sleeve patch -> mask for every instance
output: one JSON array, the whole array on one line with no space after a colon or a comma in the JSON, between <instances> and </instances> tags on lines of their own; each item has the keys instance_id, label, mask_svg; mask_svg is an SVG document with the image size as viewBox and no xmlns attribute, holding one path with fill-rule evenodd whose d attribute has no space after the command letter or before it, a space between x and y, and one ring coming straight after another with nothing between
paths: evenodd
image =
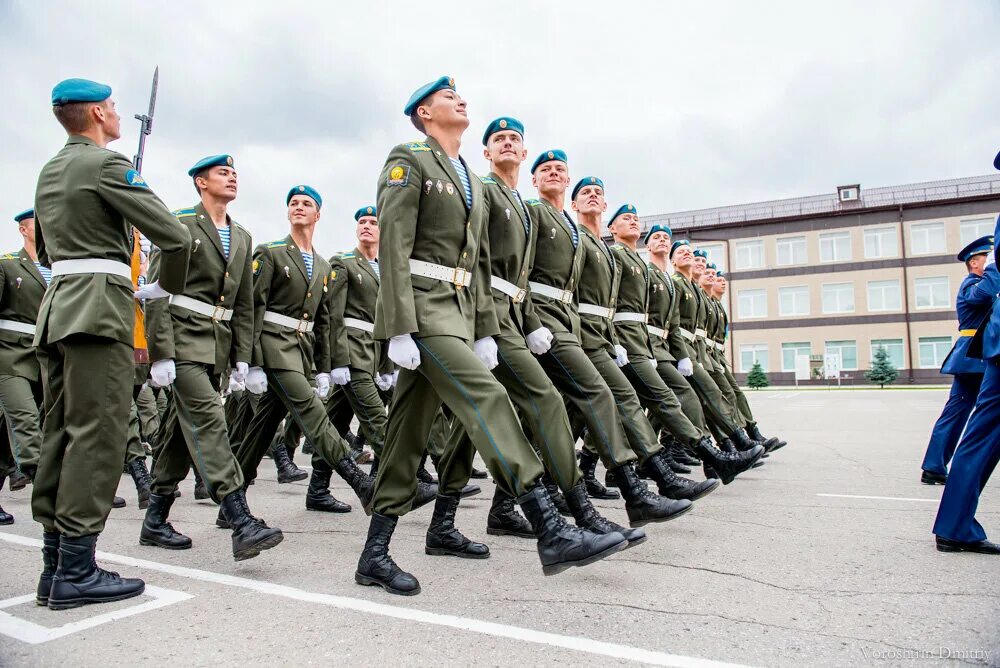
<instances>
[{"instance_id":1,"label":"sleeve patch","mask_svg":"<svg viewBox=\"0 0 1000 668\"><path fill-rule=\"evenodd\" d=\"M254 276L258 276L262 268L261 262L258 260L253 260L252 265L252 270Z\"/></svg>"},{"instance_id":2,"label":"sleeve patch","mask_svg":"<svg viewBox=\"0 0 1000 668\"><path fill-rule=\"evenodd\" d=\"M132 169L126 172L125 179L128 184L137 187L148 188L147 184L141 176L136 170Z\"/></svg>"},{"instance_id":3,"label":"sleeve patch","mask_svg":"<svg viewBox=\"0 0 1000 668\"><path fill-rule=\"evenodd\" d=\"M387 186L405 186L408 182L410 167L407 165L395 165L389 169L387 176Z\"/></svg>"}]
</instances>

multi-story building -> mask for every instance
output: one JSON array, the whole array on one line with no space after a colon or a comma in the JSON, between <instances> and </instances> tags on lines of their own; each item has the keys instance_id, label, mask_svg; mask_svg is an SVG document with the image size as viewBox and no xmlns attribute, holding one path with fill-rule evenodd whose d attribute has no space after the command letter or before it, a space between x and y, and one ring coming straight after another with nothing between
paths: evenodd
<instances>
[{"instance_id":1,"label":"multi-story building","mask_svg":"<svg viewBox=\"0 0 1000 668\"><path fill-rule=\"evenodd\" d=\"M732 325L726 349L740 381L758 360L774 384L793 384L798 357L810 357L814 383L826 358L839 359L842 379L861 383L876 350L884 347L903 382L946 382L938 370L958 333L954 308L955 294L967 272L955 256L970 241L993 232L1000 206L1000 176L984 176L863 190L859 185L843 186L831 194L643 217L644 225L666 224L673 230L675 239L688 238L729 274L728 308Z\"/></svg>"}]
</instances>

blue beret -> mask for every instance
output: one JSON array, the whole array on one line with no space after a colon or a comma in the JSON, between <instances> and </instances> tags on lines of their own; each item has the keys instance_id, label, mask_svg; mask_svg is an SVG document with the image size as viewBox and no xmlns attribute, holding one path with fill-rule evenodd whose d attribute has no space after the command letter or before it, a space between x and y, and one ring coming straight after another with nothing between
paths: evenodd
<instances>
[{"instance_id":1,"label":"blue beret","mask_svg":"<svg viewBox=\"0 0 1000 668\"><path fill-rule=\"evenodd\" d=\"M366 216L377 216L377 211L376 206L372 205L367 206L359 208L354 215L354 220L359 221L361 217Z\"/></svg>"},{"instance_id":2,"label":"blue beret","mask_svg":"<svg viewBox=\"0 0 1000 668\"><path fill-rule=\"evenodd\" d=\"M554 149L542 153L535 160L531 168L532 175L540 165L550 161L561 161L568 164L567 154L562 150L558 149Z\"/></svg>"},{"instance_id":3,"label":"blue beret","mask_svg":"<svg viewBox=\"0 0 1000 668\"><path fill-rule=\"evenodd\" d=\"M455 90L455 82L453 78L447 76L443 76L436 80L428 83L420 87L412 94L403 110L404 115L411 116L423 100L435 92L446 89Z\"/></svg>"},{"instance_id":4,"label":"blue beret","mask_svg":"<svg viewBox=\"0 0 1000 668\"><path fill-rule=\"evenodd\" d=\"M995 168L999 170L1000 170L1000 153L999 151L995 158L993 163Z\"/></svg>"},{"instance_id":5,"label":"blue beret","mask_svg":"<svg viewBox=\"0 0 1000 668\"><path fill-rule=\"evenodd\" d=\"M987 235L975 240L962 249L957 256L957 259L962 262L967 262L972 256L992 252L994 248L994 239L992 235Z\"/></svg>"},{"instance_id":6,"label":"blue beret","mask_svg":"<svg viewBox=\"0 0 1000 668\"><path fill-rule=\"evenodd\" d=\"M17 214L14 218L15 222L19 223L23 220L35 217L34 209L30 208Z\"/></svg>"},{"instance_id":7,"label":"blue beret","mask_svg":"<svg viewBox=\"0 0 1000 668\"><path fill-rule=\"evenodd\" d=\"M716 274L718 278L725 278L727 273L723 270L719 269Z\"/></svg>"},{"instance_id":8,"label":"blue beret","mask_svg":"<svg viewBox=\"0 0 1000 668\"><path fill-rule=\"evenodd\" d=\"M225 154L220 154L206 157L200 160L188 170L188 176L193 177L200 172L206 169L216 166L225 166L234 167L234 162L232 156Z\"/></svg>"},{"instance_id":9,"label":"blue beret","mask_svg":"<svg viewBox=\"0 0 1000 668\"><path fill-rule=\"evenodd\" d=\"M673 242L669 255L670 259L677 249L681 246L686 246L684 245L690 246L690 242L686 239L681 239L683 240L678 240Z\"/></svg>"},{"instance_id":10,"label":"blue beret","mask_svg":"<svg viewBox=\"0 0 1000 668\"><path fill-rule=\"evenodd\" d=\"M666 233L670 237L672 237L672 232L670 228L666 226L658 224L654 224L649 230L646 234L643 239L643 244L648 244L650 237L654 234L658 232L662 232Z\"/></svg>"},{"instance_id":11,"label":"blue beret","mask_svg":"<svg viewBox=\"0 0 1000 668\"><path fill-rule=\"evenodd\" d=\"M524 128L522 123L517 119L510 117L501 117L489 123L483 136L483 145L486 146L491 135L504 130L511 130L520 134L523 140L524 134Z\"/></svg>"},{"instance_id":12,"label":"blue beret","mask_svg":"<svg viewBox=\"0 0 1000 668\"><path fill-rule=\"evenodd\" d=\"M73 78L64 80L54 86L51 98L53 106L60 106L66 104L78 102L102 102L111 96L112 90L109 86L85 79Z\"/></svg>"},{"instance_id":13,"label":"blue beret","mask_svg":"<svg viewBox=\"0 0 1000 668\"><path fill-rule=\"evenodd\" d=\"M717 270L717 267L715 263L710 262L706 264L706 269L710 269Z\"/></svg>"},{"instance_id":14,"label":"blue beret","mask_svg":"<svg viewBox=\"0 0 1000 668\"><path fill-rule=\"evenodd\" d=\"M589 176L580 180L574 187L572 191L571 200L575 200L577 193L578 195L579 190L588 185L599 185L603 191L604 187L603 181L599 177ZM533 167L532 171L534 171Z\"/></svg>"},{"instance_id":15,"label":"blue beret","mask_svg":"<svg viewBox=\"0 0 1000 668\"><path fill-rule=\"evenodd\" d=\"M304 195L308 196L314 200L317 206L317 209L320 209L322 205L322 199L318 192L313 187L306 185L296 185L291 188L288 193L286 199L286 207L294 195Z\"/></svg>"},{"instance_id":16,"label":"blue beret","mask_svg":"<svg viewBox=\"0 0 1000 668\"><path fill-rule=\"evenodd\" d=\"M627 213L638 214L633 204L623 204L617 209L611 217L607 225L610 228L616 218L621 215Z\"/></svg>"},{"instance_id":17,"label":"blue beret","mask_svg":"<svg viewBox=\"0 0 1000 668\"><path fill-rule=\"evenodd\" d=\"M693 256L703 258L707 260L708 254L707 256L707 252L701 249L697 249L693 251Z\"/></svg>"}]
</instances>

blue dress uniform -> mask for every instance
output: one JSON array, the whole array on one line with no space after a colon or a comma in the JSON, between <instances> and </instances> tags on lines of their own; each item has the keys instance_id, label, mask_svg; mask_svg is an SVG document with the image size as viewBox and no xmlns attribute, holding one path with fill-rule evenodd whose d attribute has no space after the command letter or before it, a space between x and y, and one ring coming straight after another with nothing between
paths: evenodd
<instances>
[{"instance_id":1,"label":"blue dress uniform","mask_svg":"<svg viewBox=\"0 0 1000 668\"><path fill-rule=\"evenodd\" d=\"M984 277L972 272L963 281L957 294L957 309L959 325L959 336L941 369L941 373L954 376L949 398L933 430L922 466L923 473L921 481L927 484L944 484L947 476L947 465L955 450L978 395L987 363L981 359L967 357L966 353L974 335L989 313L995 292L977 289ZM972 242L958 254L958 261L965 262L975 255L993 252L993 236L985 236ZM995 265L991 265L991 271L995 272Z\"/></svg>"},{"instance_id":2,"label":"blue dress uniform","mask_svg":"<svg viewBox=\"0 0 1000 668\"><path fill-rule=\"evenodd\" d=\"M933 529L937 539L937 550L951 552L968 551L1000 555L1000 546L986 540L986 532L975 518L980 494L1000 459L1000 440L995 432L1000 423L1000 309L994 308L969 347L969 354L986 360L987 364L979 395L964 435L955 452ZM977 289L990 289L995 296L1000 288L1000 275L992 264ZM994 232L1000 231L1000 218L998 218L998 229Z\"/></svg>"}]
</instances>

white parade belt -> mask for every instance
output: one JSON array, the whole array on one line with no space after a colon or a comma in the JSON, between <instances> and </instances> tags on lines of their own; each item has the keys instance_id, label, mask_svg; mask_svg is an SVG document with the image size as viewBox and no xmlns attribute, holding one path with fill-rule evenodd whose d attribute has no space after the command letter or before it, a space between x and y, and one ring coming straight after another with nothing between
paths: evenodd
<instances>
[{"instance_id":1,"label":"white parade belt","mask_svg":"<svg viewBox=\"0 0 1000 668\"><path fill-rule=\"evenodd\" d=\"M305 333L312 332L314 327L314 321L300 320L277 313L269 311L265 311L263 318L264 322L269 322L300 333Z\"/></svg>"},{"instance_id":2,"label":"white parade belt","mask_svg":"<svg viewBox=\"0 0 1000 668\"><path fill-rule=\"evenodd\" d=\"M364 331L372 334L374 330L374 325L373 323L358 319L345 317L344 320L344 325L347 327Z\"/></svg>"},{"instance_id":3,"label":"white parade belt","mask_svg":"<svg viewBox=\"0 0 1000 668\"><path fill-rule=\"evenodd\" d=\"M36 326L33 324L14 321L10 320L0 319L0 330L7 330L25 334L34 335L36 331Z\"/></svg>"},{"instance_id":4,"label":"white parade belt","mask_svg":"<svg viewBox=\"0 0 1000 668\"><path fill-rule=\"evenodd\" d=\"M527 294L527 290L518 287L512 283L495 275L491 275L491 288L496 290L510 297L514 304L518 304L523 301Z\"/></svg>"},{"instance_id":5,"label":"white parade belt","mask_svg":"<svg viewBox=\"0 0 1000 668\"><path fill-rule=\"evenodd\" d=\"M212 320L228 322L232 319L234 312L233 310L207 303L182 295L172 295L169 300L169 303L189 311L211 318Z\"/></svg>"},{"instance_id":6,"label":"white parade belt","mask_svg":"<svg viewBox=\"0 0 1000 668\"><path fill-rule=\"evenodd\" d=\"M615 313L613 309L591 304L580 303L578 310L580 314L590 315L613 320Z\"/></svg>"},{"instance_id":7,"label":"white parade belt","mask_svg":"<svg viewBox=\"0 0 1000 668\"><path fill-rule=\"evenodd\" d=\"M650 325L647 324L647 330L650 335L664 339L667 338L668 330Z\"/></svg>"},{"instance_id":8,"label":"white parade belt","mask_svg":"<svg viewBox=\"0 0 1000 668\"><path fill-rule=\"evenodd\" d=\"M616 312L613 317L613 322L635 322L646 323L648 320L648 316L646 313L630 312Z\"/></svg>"},{"instance_id":9,"label":"white parade belt","mask_svg":"<svg viewBox=\"0 0 1000 668\"><path fill-rule=\"evenodd\" d=\"M557 300L564 303L569 304L573 301L573 291L559 289L548 285L536 282L529 282L529 287L533 293Z\"/></svg>"},{"instance_id":10,"label":"white parade belt","mask_svg":"<svg viewBox=\"0 0 1000 668\"><path fill-rule=\"evenodd\" d=\"M53 278L58 276L80 274L109 274L116 275L131 281L132 277L132 271L130 265L113 260L93 258L79 259L56 261L51 264Z\"/></svg>"},{"instance_id":11,"label":"white parade belt","mask_svg":"<svg viewBox=\"0 0 1000 668\"><path fill-rule=\"evenodd\" d=\"M449 267L419 260L409 259L409 266L411 274L427 278L434 279L454 284L458 288L469 286L471 282L471 272L461 267Z\"/></svg>"},{"instance_id":12,"label":"white parade belt","mask_svg":"<svg viewBox=\"0 0 1000 668\"><path fill-rule=\"evenodd\" d=\"M694 341L696 335L686 329L682 327L678 328L683 337L689 341Z\"/></svg>"},{"instance_id":13,"label":"white parade belt","mask_svg":"<svg viewBox=\"0 0 1000 668\"><path fill-rule=\"evenodd\" d=\"M705 338L707 333L706 330L700 328L696 328L694 333L696 337Z\"/></svg>"},{"instance_id":14,"label":"white parade belt","mask_svg":"<svg viewBox=\"0 0 1000 668\"><path fill-rule=\"evenodd\" d=\"M719 342L714 342L715 347L720 351L724 352L725 348L724 344Z\"/></svg>"}]
</instances>

